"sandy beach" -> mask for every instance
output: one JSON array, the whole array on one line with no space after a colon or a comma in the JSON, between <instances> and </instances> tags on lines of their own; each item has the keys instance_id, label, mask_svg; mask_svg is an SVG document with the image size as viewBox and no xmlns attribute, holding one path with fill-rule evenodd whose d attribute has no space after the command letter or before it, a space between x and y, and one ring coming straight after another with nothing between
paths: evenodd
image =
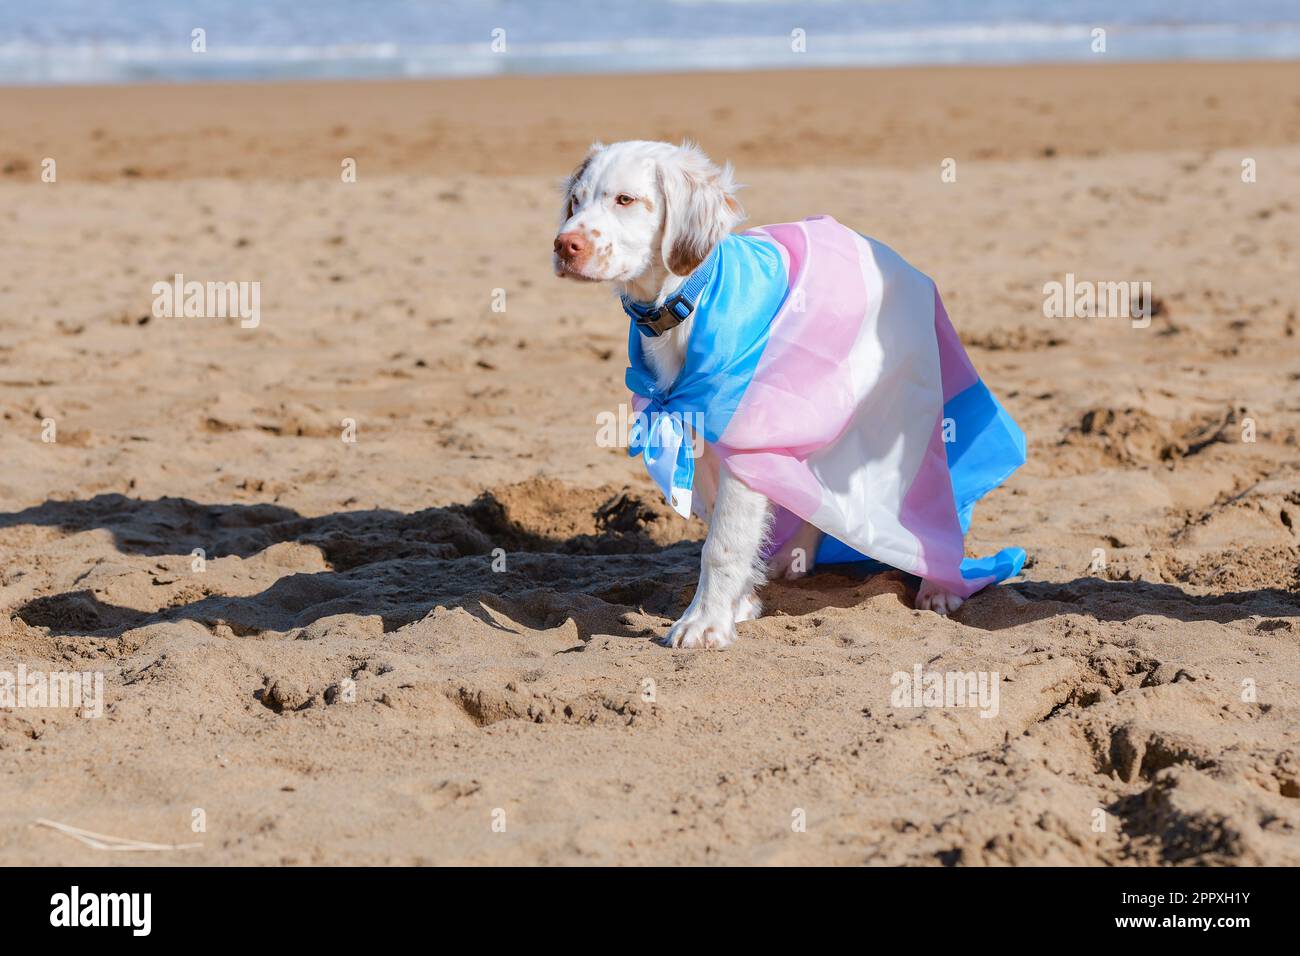
<instances>
[{"instance_id":1,"label":"sandy beach","mask_svg":"<svg viewBox=\"0 0 1300 956\"><path fill-rule=\"evenodd\" d=\"M7 864L1300 864L1300 217L1300 64L1282 62L880 70L313 84L0 89L0 670L102 672L103 717L54 708L0 707L0 862ZM1020 544L1031 556L1022 576L976 596L950 620L912 610L903 576L829 571L765 589L767 610L727 653L666 650L655 642L691 599L704 527L671 514L635 459L596 442L598 416L625 403L626 321L608 290L556 281L549 266L561 182L593 139L687 137L736 167L751 225L826 213L890 244L939 283L950 315L979 370L1029 436L1029 464L976 510L969 553ZM260 321L155 316L154 283L186 279L260 282ZM1044 317L1044 286L1065 279L1150 282L1152 319ZM998 710L897 706L891 679L915 670L997 674ZM36 823L41 818L107 835L187 848L113 854Z\"/></svg>"}]
</instances>

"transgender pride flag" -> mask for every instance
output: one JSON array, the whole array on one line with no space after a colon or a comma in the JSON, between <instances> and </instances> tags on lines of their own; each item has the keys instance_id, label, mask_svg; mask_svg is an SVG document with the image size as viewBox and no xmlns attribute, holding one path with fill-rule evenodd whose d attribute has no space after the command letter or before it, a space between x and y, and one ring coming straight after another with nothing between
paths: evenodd
<instances>
[{"instance_id":1,"label":"transgender pride flag","mask_svg":"<svg viewBox=\"0 0 1300 956\"><path fill-rule=\"evenodd\" d=\"M636 325L630 328L628 383L648 424L633 435L632 448L680 513L707 512L709 504L693 498L694 461L682 421L693 423L729 472L778 506L774 533L778 546L804 518L827 534L816 558L822 564L869 558L935 582L963 597L1019 572L1026 554L1010 547L989 558L966 559L963 542L974 504L1025 462L1025 436L978 377L950 323L933 282L885 245L857 234L827 216L763 227L726 238L711 254L712 273L697 304L682 371L669 388L661 391L645 362Z\"/></svg>"}]
</instances>

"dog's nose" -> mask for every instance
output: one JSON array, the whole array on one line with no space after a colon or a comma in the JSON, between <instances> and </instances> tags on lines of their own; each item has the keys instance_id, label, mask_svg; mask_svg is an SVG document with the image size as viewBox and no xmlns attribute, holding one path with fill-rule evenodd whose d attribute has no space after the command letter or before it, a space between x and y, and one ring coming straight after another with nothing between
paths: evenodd
<instances>
[{"instance_id":1,"label":"dog's nose","mask_svg":"<svg viewBox=\"0 0 1300 956\"><path fill-rule=\"evenodd\" d=\"M554 242L554 250L557 256L563 261L571 264L581 260L591 251L588 241L581 232L575 231L558 234Z\"/></svg>"}]
</instances>

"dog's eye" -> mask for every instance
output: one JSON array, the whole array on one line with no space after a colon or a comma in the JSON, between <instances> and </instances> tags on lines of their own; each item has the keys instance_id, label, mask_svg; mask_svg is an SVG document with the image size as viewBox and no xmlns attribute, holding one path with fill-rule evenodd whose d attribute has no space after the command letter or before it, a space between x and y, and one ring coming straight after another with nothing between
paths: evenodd
<instances>
[{"instance_id":1,"label":"dog's eye","mask_svg":"<svg viewBox=\"0 0 1300 956\"><path fill-rule=\"evenodd\" d=\"M616 204L620 206L626 206L631 204L635 201L634 198L626 194L620 194L616 196Z\"/></svg>"}]
</instances>

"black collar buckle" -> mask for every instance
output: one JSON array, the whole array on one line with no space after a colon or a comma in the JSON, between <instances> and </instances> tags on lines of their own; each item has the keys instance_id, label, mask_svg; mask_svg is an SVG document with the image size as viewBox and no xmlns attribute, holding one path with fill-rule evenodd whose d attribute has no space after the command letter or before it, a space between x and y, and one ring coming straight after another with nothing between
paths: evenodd
<instances>
[{"instance_id":1,"label":"black collar buckle","mask_svg":"<svg viewBox=\"0 0 1300 956\"><path fill-rule=\"evenodd\" d=\"M688 299L680 294L674 294L664 301L662 306L649 315L637 317L636 321L639 331L646 335L657 336L676 327L688 318L694 312L694 307Z\"/></svg>"}]
</instances>

